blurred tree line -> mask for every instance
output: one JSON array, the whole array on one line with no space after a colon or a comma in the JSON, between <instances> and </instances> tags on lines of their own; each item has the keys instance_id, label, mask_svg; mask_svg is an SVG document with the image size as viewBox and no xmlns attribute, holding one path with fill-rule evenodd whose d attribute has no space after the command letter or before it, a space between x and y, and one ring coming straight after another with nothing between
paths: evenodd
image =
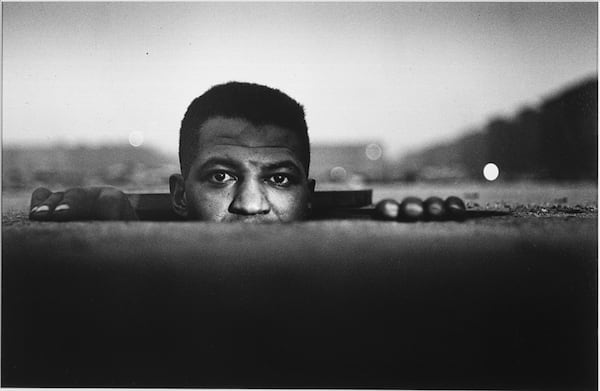
<instances>
[{"instance_id":1,"label":"blurred tree line","mask_svg":"<svg viewBox=\"0 0 600 391\"><path fill-rule=\"evenodd\" d=\"M481 129L469 133L451 143L439 145L409 155L398 162L380 160L370 161L365 156L365 145L354 146L334 145L324 149L314 145L314 156L311 173L329 175L332 167L348 169L350 179L354 171L362 173L365 181L468 180L482 180L482 169L487 162L494 162L500 169L500 179L509 180L531 179L542 180L597 180L598 144L598 86L596 77L568 88L546 99L537 108L525 107L513 118L494 118ZM99 147L2 147L2 185L4 190L27 190L40 186L55 188L96 185L112 185L125 189L166 188L169 175L179 171L177 156L168 157L149 148L135 148L129 145L107 145Z\"/></svg>"},{"instance_id":2,"label":"blurred tree line","mask_svg":"<svg viewBox=\"0 0 600 391\"><path fill-rule=\"evenodd\" d=\"M165 187L168 182L169 175L177 171L178 167L177 161L151 149L119 145L113 146L107 145L99 147L82 146L74 147L4 147L2 153L2 185L4 190L27 190L40 186L52 188L67 188L76 186L109 185L125 188Z\"/></svg>"},{"instance_id":3,"label":"blurred tree line","mask_svg":"<svg viewBox=\"0 0 600 391\"><path fill-rule=\"evenodd\" d=\"M590 180L597 181L598 153L598 86L597 77L584 81L544 100L538 108L524 107L514 118L494 118L481 129L473 131L451 143L432 147L404 158L397 167L401 177L395 179L413 180L424 179L482 179L482 167L490 161L500 167L500 178L508 180L529 179L556 180Z\"/></svg>"}]
</instances>

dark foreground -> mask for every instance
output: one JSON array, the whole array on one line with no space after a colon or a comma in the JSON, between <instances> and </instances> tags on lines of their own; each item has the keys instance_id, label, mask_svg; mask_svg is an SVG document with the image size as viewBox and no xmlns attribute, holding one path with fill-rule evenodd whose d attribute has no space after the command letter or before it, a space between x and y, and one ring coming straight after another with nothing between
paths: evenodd
<instances>
[{"instance_id":1,"label":"dark foreground","mask_svg":"<svg viewBox=\"0 0 600 391\"><path fill-rule=\"evenodd\" d=\"M371 221L325 221L263 226L197 223L33 223L16 219L3 227L2 314L2 386L126 386L227 387L456 388L597 389L597 213L545 213L538 211L459 222L401 224Z\"/></svg>"}]
</instances>

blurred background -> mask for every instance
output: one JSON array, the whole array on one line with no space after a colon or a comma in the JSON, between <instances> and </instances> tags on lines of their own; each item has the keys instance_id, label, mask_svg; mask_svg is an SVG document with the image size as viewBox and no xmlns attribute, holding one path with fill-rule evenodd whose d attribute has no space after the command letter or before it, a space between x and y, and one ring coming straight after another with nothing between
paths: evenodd
<instances>
[{"instance_id":1,"label":"blurred background","mask_svg":"<svg viewBox=\"0 0 600 391\"><path fill-rule=\"evenodd\" d=\"M283 90L305 106L313 150L311 176L317 180L317 189L373 187L394 195L393 189L426 185L429 192L448 187L465 190L460 195L474 194L489 185L528 189L532 183L545 195L549 183L573 191L584 188L595 201L597 194L598 140L597 104L598 4L592 3L234 3L2 3L3 36L2 91L2 200L23 199L38 185L55 189L86 185L113 185L128 191L168 192L168 176L178 171L177 149L179 124L190 101L215 84L233 80L257 82Z\"/></svg>"}]
</instances>

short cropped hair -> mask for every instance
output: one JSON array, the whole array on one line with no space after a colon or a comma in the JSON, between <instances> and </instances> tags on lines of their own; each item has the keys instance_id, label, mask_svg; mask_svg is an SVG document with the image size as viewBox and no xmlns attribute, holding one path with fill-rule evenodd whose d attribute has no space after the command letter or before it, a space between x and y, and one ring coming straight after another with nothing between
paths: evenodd
<instances>
[{"instance_id":1,"label":"short cropped hair","mask_svg":"<svg viewBox=\"0 0 600 391\"><path fill-rule=\"evenodd\" d=\"M304 167L308 176L310 157L310 150L307 126L303 106L280 90L257 84L240 82L230 82L214 86L200 96L193 100L189 106L181 123L179 149L179 157L182 174L186 178L198 150L199 131L203 124L212 117L236 118L246 120L255 126L270 125L278 126L292 131L299 136L303 146L302 154Z\"/></svg>"}]
</instances>

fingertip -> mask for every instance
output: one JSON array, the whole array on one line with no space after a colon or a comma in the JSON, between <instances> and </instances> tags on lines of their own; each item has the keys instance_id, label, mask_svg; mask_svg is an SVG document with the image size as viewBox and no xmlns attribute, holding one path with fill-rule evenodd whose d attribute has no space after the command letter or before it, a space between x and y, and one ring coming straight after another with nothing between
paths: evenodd
<instances>
[{"instance_id":1,"label":"fingertip","mask_svg":"<svg viewBox=\"0 0 600 391\"><path fill-rule=\"evenodd\" d=\"M395 200L391 199L383 199L376 204L375 209L375 218L379 220L386 220L393 221L397 219L399 215L400 211L400 207L399 203Z\"/></svg>"},{"instance_id":2,"label":"fingertip","mask_svg":"<svg viewBox=\"0 0 600 391\"><path fill-rule=\"evenodd\" d=\"M70 206L67 204L61 204L55 207L54 212L57 212L66 211L70 210Z\"/></svg>"},{"instance_id":3,"label":"fingertip","mask_svg":"<svg viewBox=\"0 0 600 391\"><path fill-rule=\"evenodd\" d=\"M50 209L48 205L43 205L32 208L30 215L30 219L35 220L47 220L47 219L50 214Z\"/></svg>"},{"instance_id":4,"label":"fingertip","mask_svg":"<svg viewBox=\"0 0 600 391\"><path fill-rule=\"evenodd\" d=\"M77 213L77 209L72 209L69 204L63 203L56 206L53 213L52 219L56 221L73 221L78 220L83 218L85 216L80 216L81 213Z\"/></svg>"},{"instance_id":5,"label":"fingertip","mask_svg":"<svg viewBox=\"0 0 600 391\"><path fill-rule=\"evenodd\" d=\"M424 209L423 202L420 198L416 197L406 197L400 204L398 219L400 221L404 221L408 222L417 221L423 218L424 213Z\"/></svg>"},{"instance_id":6,"label":"fingertip","mask_svg":"<svg viewBox=\"0 0 600 391\"><path fill-rule=\"evenodd\" d=\"M35 214L38 214L51 211L48 205L42 205L38 207L37 206Z\"/></svg>"},{"instance_id":7,"label":"fingertip","mask_svg":"<svg viewBox=\"0 0 600 391\"><path fill-rule=\"evenodd\" d=\"M452 220L460 221L464 219L466 215L466 207L462 199L455 196L451 196L446 199L445 204L449 215Z\"/></svg>"},{"instance_id":8,"label":"fingertip","mask_svg":"<svg viewBox=\"0 0 600 391\"><path fill-rule=\"evenodd\" d=\"M423 202L424 210L424 215L425 219L433 221L438 220L444 220L447 216L447 210L446 206L444 202L441 198L435 196L431 196Z\"/></svg>"}]
</instances>

